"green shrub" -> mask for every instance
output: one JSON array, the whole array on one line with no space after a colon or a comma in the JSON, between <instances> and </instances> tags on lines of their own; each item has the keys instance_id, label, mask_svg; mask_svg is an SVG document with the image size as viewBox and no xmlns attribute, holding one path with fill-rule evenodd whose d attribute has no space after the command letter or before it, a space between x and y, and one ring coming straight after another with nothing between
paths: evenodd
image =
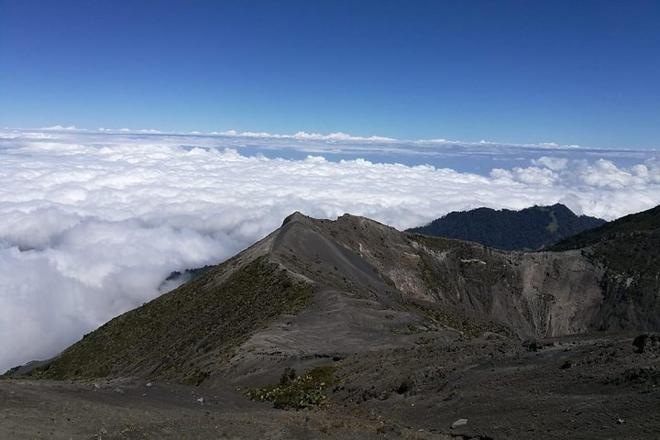
<instances>
[{"instance_id":1,"label":"green shrub","mask_svg":"<svg viewBox=\"0 0 660 440\"><path fill-rule=\"evenodd\" d=\"M272 385L261 388L252 389L248 390L246 394L250 399L260 401L268 401L272 402L274 407L280 409L300 409L314 407L322 404L327 400L326 389L335 382L333 366L322 366L314 368L299 376L295 376L295 370L289 368L285 369L280 381L277 385Z\"/></svg>"}]
</instances>

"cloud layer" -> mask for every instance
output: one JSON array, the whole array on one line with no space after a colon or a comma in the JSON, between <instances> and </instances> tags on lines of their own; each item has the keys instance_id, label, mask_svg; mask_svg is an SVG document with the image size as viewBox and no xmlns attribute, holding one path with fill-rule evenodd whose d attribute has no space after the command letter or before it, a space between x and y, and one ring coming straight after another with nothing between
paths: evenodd
<instances>
[{"instance_id":1,"label":"cloud layer","mask_svg":"<svg viewBox=\"0 0 660 440\"><path fill-rule=\"evenodd\" d=\"M157 296L160 283L172 271L219 262L275 229L286 215L297 209L311 216L333 218L346 212L362 215L402 228L423 224L449 211L483 206L518 209L535 204L564 203L575 211L609 219L660 204L660 165L651 152L624 167L610 158L595 157L556 155L568 149L545 149L521 167L495 168L482 175L426 165L413 166L393 163L377 163L362 159L331 161L314 154L297 160L272 158L244 151L243 137L235 134L235 149L223 148L231 144L232 134L222 136L222 143L210 136L148 134L86 133L60 128L53 130L0 132L0 358L0 370L36 358L48 358L110 318ZM358 148L366 142L373 152L401 146L392 140L332 135L290 135L298 138L269 138L255 134L263 150L295 141L291 149L330 151L334 148ZM500 147L489 146L493 155Z\"/></svg>"}]
</instances>

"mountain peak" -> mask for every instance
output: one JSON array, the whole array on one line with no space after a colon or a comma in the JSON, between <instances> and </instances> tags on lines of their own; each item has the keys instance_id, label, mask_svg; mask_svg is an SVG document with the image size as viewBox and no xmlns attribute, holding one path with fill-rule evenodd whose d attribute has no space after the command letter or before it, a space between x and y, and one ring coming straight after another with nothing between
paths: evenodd
<instances>
[{"instance_id":1,"label":"mountain peak","mask_svg":"<svg viewBox=\"0 0 660 440\"><path fill-rule=\"evenodd\" d=\"M288 223L293 222L302 222L311 220L311 218L303 214L299 211L295 211L284 219L282 223L282 227Z\"/></svg>"}]
</instances>

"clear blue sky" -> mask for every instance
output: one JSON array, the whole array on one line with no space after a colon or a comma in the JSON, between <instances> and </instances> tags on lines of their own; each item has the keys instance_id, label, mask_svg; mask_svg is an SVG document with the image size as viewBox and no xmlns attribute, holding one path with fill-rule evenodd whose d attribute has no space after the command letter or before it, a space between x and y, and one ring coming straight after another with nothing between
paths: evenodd
<instances>
[{"instance_id":1,"label":"clear blue sky","mask_svg":"<svg viewBox=\"0 0 660 440\"><path fill-rule=\"evenodd\" d=\"M107 127L156 128L166 130L255 130L275 132L318 131L414 138L486 139L507 142L553 141L594 146L660 147L660 1L522 1L518 2L438 1L190 1L0 0L0 126L37 127L65 123L88 128Z\"/></svg>"}]
</instances>

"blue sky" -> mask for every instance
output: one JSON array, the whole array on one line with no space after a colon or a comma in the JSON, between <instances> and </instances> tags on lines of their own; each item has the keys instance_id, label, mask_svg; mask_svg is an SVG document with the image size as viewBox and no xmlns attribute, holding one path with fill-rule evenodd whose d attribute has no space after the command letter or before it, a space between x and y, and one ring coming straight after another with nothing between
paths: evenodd
<instances>
[{"instance_id":1,"label":"blue sky","mask_svg":"<svg viewBox=\"0 0 660 440\"><path fill-rule=\"evenodd\" d=\"M258 1L18 1L0 0L0 126L37 127L59 124L91 128L102 127L156 128L163 130L259 130L281 133L300 131L372 134L402 138L443 138L476 141L483 139L517 143L550 141L588 146L660 148L660 2L628 1L571 2L309 1L262 2Z\"/></svg>"}]
</instances>

